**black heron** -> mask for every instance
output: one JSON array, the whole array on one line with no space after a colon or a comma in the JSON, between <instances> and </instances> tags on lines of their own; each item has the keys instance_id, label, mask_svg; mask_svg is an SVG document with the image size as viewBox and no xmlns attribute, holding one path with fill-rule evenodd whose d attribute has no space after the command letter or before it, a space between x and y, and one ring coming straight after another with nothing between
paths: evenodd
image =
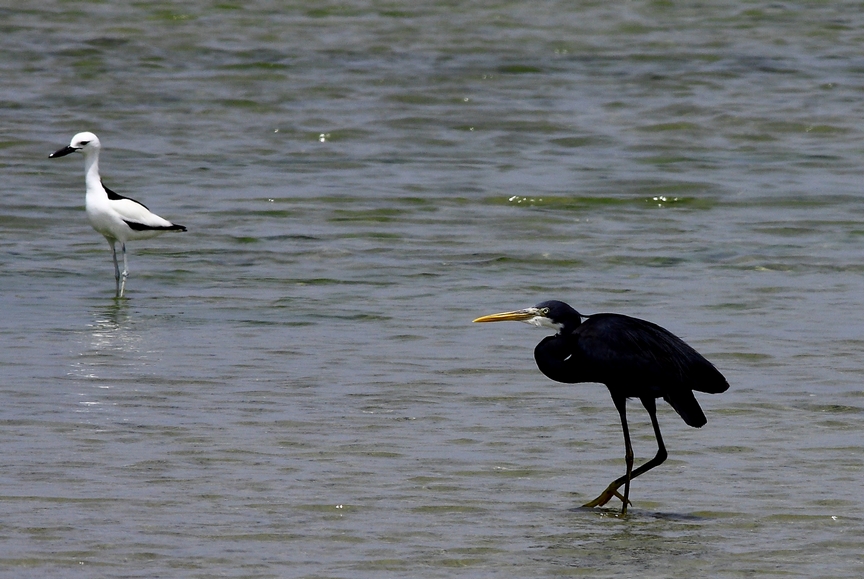
<instances>
[{"instance_id":1,"label":"black heron","mask_svg":"<svg viewBox=\"0 0 864 579\"><path fill-rule=\"evenodd\" d=\"M708 422L692 391L722 394L729 386L725 378L711 363L682 340L667 330L648 321L613 313L582 315L566 303L552 300L519 310L478 317L475 322L522 321L539 327L555 330L557 334L544 338L535 349L535 360L542 373L553 380L564 383L596 382L606 385L620 416L625 442L626 473L612 482L598 497L582 506L593 507L605 505L614 495L623 501L622 514L626 514L631 480L664 462L667 456L656 415L656 398L664 398L688 425L699 428ZM627 398L639 398L650 417L658 447L655 457L634 470L632 449L625 408ZM624 496L617 491L624 484Z\"/></svg>"}]
</instances>

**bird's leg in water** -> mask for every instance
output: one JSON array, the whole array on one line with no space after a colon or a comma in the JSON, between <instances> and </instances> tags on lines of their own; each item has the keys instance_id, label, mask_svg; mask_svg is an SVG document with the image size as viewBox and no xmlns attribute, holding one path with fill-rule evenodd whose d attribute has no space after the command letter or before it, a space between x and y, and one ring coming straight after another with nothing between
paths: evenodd
<instances>
[{"instance_id":1,"label":"bird's leg in water","mask_svg":"<svg viewBox=\"0 0 864 579\"><path fill-rule=\"evenodd\" d=\"M663 463L667 457L667 452L662 437L656 415L656 401L652 398L641 399L643 405L649 413L658 445L658 451L654 458L629 473L629 481L642 474ZM624 501L628 494L625 487L625 495L623 496L618 492L618 488L623 484L628 483L628 475L625 475L612 482L597 498L590 502L582 506L587 507L593 507L605 505L611 498L616 497ZM624 506L631 503L627 500ZM624 427L626 433L626 424ZM622 508L622 513L625 512Z\"/></svg>"},{"instance_id":2,"label":"bird's leg in water","mask_svg":"<svg viewBox=\"0 0 864 579\"><path fill-rule=\"evenodd\" d=\"M591 501L582 505L582 507L595 507L604 505L614 497L616 497L623 501L625 500L623 495L617 489L625 482L623 477L612 482L598 497Z\"/></svg>"},{"instance_id":3,"label":"bird's leg in water","mask_svg":"<svg viewBox=\"0 0 864 579\"><path fill-rule=\"evenodd\" d=\"M622 426L625 442L625 461L626 465L625 484L625 488L624 495L622 499L622 515L626 514L627 507L629 502L629 497L630 483L632 479L632 475L634 456L630 439L628 426L626 418L626 397L616 398L612 401L614 401L621 417Z\"/></svg>"},{"instance_id":4,"label":"bird's leg in water","mask_svg":"<svg viewBox=\"0 0 864 579\"><path fill-rule=\"evenodd\" d=\"M116 254L115 240L108 240L111 247L115 273L115 277L116 291L115 297L121 297L120 282L120 272Z\"/></svg>"},{"instance_id":5,"label":"bird's leg in water","mask_svg":"<svg viewBox=\"0 0 864 579\"><path fill-rule=\"evenodd\" d=\"M632 468L633 464L633 452L629 434L629 430L626 418L626 397L613 396L613 401L618 409L621 420L623 433L625 441L625 457L626 471L625 475L615 480L595 499L583 505L583 507L592 507L605 505L613 497L617 497L622 500L622 514L626 514L626 510L629 503L629 490L630 482L635 475ZM618 492L618 488L623 484L625 488L623 496Z\"/></svg>"},{"instance_id":6,"label":"bird's leg in water","mask_svg":"<svg viewBox=\"0 0 864 579\"><path fill-rule=\"evenodd\" d=\"M126 280L128 276L128 272L127 257L125 243L121 243L123 258L124 268L122 274L122 281L119 292L119 297L123 297L125 286Z\"/></svg>"}]
</instances>

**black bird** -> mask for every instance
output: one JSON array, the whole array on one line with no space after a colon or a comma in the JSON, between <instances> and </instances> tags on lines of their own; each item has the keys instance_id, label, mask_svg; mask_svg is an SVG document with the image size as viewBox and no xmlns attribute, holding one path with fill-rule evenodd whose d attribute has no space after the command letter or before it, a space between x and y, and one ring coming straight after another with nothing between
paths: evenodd
<instances>
[{"instance_id":1,"label":"black bird","mask_svg":"<svg viewBox=\"0 0 864 579\"><path fill-rule=\"evenodd\" d=\"M664 462L667 456L656 415L655 399L662 398L670 404L688 425L699 428L708 422L692 391L723 393L729 386L725 378L712 364L690 346L667 330L650 322L620 314L604 313L583 316L566 303L552 300L525 309L479 317L473 322L522 321L536 326L555 330L557 334L544 338L535 349L535 360L542 373L556 381L566 383L597 382L607 386L620 416L624 435L626 474L615 480L596 498L582 506L593 507L605 505L614 495L623 501L622 514L626 514L631 480ZM625 407L627 398L639 398L650 416L659 450L654 458L634 470L632 448L627 424ZM617 491L624 484L623 496Z\"/></svg>"}]
</instances>

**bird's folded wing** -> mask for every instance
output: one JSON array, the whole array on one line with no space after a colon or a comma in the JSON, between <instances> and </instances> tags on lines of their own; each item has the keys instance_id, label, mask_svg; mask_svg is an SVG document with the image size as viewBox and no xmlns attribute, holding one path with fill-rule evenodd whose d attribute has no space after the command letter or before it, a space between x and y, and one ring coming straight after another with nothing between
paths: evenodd
<instances>
[{"instance_id":1,"label":"bird's folded wing","mask_svg":"<svg viewBox=\"0 0 864 579\"><path fill-rule=\"evenodd\" d=\"M142 225L148 228L166 228L172 226L171 222L158 216L139 203L130 199L125 198L111 202L111 206L120 216L124 221Z\"/></svg>"},{"instance_id":2,"label":"bird's folded wing","mask_svg":"<svg viewBox=\"0 0 864 579\"><path fill-rule=\"evenodd\" d=\"M706 386L703 382L725 381L709 362L691 347L668 331L649 322L622 316L617 316L585 328L586 332L578 332L578 341L584 357L589 358L597 368L603 368L607 375L617 376L626 381L636 379L644 383L660 381L665 389L687 388L701 390ZM706 391L713 391L712 385Z\"/></svg>"}]
</instances>

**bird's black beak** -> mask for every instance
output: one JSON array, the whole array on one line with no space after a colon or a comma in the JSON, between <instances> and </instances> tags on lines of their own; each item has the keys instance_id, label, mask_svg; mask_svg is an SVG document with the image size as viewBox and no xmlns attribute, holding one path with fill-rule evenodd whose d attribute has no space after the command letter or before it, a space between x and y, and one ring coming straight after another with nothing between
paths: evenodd
<instances>
[{"instance_id":1,"label":"bird's black beak","mask_svg":"<svg viewBox=\"0 0 864 579\"><path fill-rule=\"evenodd\" d=\"M79 149L69 146L67 146L49 155L49 158L55 158L62 157L68 155L77 151Z\"/></svg>"}]
</instances>

